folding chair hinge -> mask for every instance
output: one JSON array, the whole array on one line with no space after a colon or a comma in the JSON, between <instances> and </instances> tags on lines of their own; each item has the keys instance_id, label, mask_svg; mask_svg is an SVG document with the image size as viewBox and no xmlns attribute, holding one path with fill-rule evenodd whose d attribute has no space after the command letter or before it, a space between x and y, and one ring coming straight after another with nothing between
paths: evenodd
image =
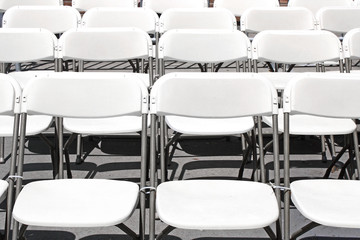
<instances>
[{"instance_id":1,"label":"folding chair hinge","mask_svg":"<svg viewBox=\"0 0 360 240\"><path fill-rule=\"evenodd\" d=\"M280 189L282 191L291 191L291 189L287 187L281 186L277 186L275 185L271 182L269 182L271 187L274 189Z\"/></svg>"},{"instance_id":2,"label":"folding chair hinge","mask_svg":"<svg viewBox=\"0 0 360 240\"><path fill-rule=\"evenodd\" d=\"M14 175L10 175L9 174L8 179L14 182L18 181L16 180L19 179L23 179L23 177L22 176Z\"/></svg>"},{"instance_id":3,"label":"folding chair hinge","mask_svg":"<svg viewBox=\"0 0 360 240\"><path fill-rule=\"evenodd\" d=\"M154 191L156 192L156 188L154 187L142 187L144 188L140 188L140 192L142 192L146 194L150 194L153 190Z\"/></svg>"}]
</instances>

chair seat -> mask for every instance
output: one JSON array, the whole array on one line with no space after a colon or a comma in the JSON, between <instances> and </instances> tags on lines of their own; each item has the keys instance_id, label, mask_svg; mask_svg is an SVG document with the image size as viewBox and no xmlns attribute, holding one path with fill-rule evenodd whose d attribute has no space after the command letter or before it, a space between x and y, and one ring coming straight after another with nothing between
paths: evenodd
<instances>
[{"instance_id":1,"label":"chair seat","mask_svg":"<svg viewBox=\"0 0 360 240\"><path fill-rule=\"evenodd\" d=\"M8 187L8 185L9 185L7 181L3 180L0 180L0 202L1 202L5 199Z\"/></svg>"},{"instance_id":2,"label":"chair seat","mask_svg":"<svg viewBox=\"0 0 360 240\"><path fill-rule=\"evenodd\" d=\"M13 215L16 220L26 225L52 227L98 227L113 226L125 221L131 216L137 205L139 188L137 184L131 182L99 179L65 179L61 180L51 180L39 181L27 184L23 189L19 195L14 206Z\"/></svg>"},{"instance_id":3,"label":"chair seat","mask_svg":"<svg viewBox=\"0 0 360 240\"><path fill-rule=\"evenodd\" d=\"M124 117L101 118L92 119L70 118L65 118L63 123L65 129L71 132L83 134L96 135L111 135L125 133L129 133L134 132L141 131L142 127L142 117L132 116L122 116Z\"/></svg>"},{"instance_id":4,"label":"chair seat","mask_svg":"<svg viewBox=\"0 0 360 240\"><path fill-rule=\"evenodd\" d=\"M26 135L29 136L38 134L46 130L50 127L53 118L51 116L29 115L27 119L27 124ZM14 117L12 116L0 116L0 136L3 137L12 137L13 135L13 131Z\"/></svg>"},{"instance_id":5,"label":"chair seat","mask_svg":"<svg viewBox=\"0 0 360 240\"><path fill-rule=\"evenodd\" d=\"M271 187L265 184L247 181L217 180L188 180L186 181L176 181L163 183L158 186L157 191L156 209L160 219L167 224L177 228L188 229L211 230L223 230L250 229L261 228L269 225L277 220L279 215L279 210L275 195Z\"/></svg>"},{"instance_id":6,"label":"chair seat","mask_svg":"<svg viewBox=\"0 0 360 240\"><path fill-rule=\"evenodd\" d=\"M203 135L225 135L238 134L250 131L254 126L254 122L252 117L233 118L221 119L214 119L198 118L175 116L166 116L166 121L170 128L178 132L186 134Z\"/></svg>"},{"instance_id":7,"label":"chair seat","mask_svg":"<svg viewBox=\"0 0 360 240\"><path fill-rule=\"evenodd\" d=\"M291 198L297 209L307 218L322 225L334 227L351 228L360 228L360 181L350 180L336 180L322 179L320 180L301 180L291 183Z\"/></svg>"},{"instance_id":8,"label":"chair seat","mask_svg":"<svg viewBox=\"0 0 360 240\"><path fill-rule=\"evenodd\" d=\"M290 134L297 135L340 135L349 134L353 132L356 128L355 123L350 119L343 119L322 117L307 115L290 115ZM279 128L279 132L284 132L284 118L283 109L279 109L278 122ZM272 126L272 119L269 117L263 117L263 121L270 126Z\"/></svg>"}]
</instances>

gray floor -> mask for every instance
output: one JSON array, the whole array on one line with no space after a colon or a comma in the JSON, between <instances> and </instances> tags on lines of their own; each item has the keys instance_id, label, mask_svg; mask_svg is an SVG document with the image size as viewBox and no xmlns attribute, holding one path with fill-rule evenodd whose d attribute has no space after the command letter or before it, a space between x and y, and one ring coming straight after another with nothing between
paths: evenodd
<instances>
[{"instance_id":1,"label":"gray floor","mask_svg":"<svg viewBox=\"0 0 360 240\"><path fill-rule=\"evenodd\" d=\"M175 151L173 161L169 168L169 176L175 180L203 178L209 178L236 179L241 161L241 142L238 136L228 137L198 138L192 137L184 137L179 143ZM85 162L79 165L75 164L75 145L71 146L72 173L75 178L105 178L127 180L139 183L139 153L140 142L138 136L119 136L121 137L85 138L84 143ZM322 162L320 153L321 145L319 138L315 137L293 137L291 146L292 160L291 175L294 179L312 177L321 177L331 161ZM25 237L29 240L41 239L72 240L78 239L85 240L131 239L120 230L115 227L87 229L88 228L62 229L29 227ZM47 146L38 137L30 137L26 144L24 183L32 181L52 178L51 163ZM213 240L217 239L230 240L255 239L269 239L264 230L234 231L193 231L176 229L164 239L178 240L182 239ZM332 239L336 240L355 239L360 239L360 230L337 228L319 227L304 235L299 239ZM292 207L291 211L292 231L297 230L308 222L296 209ZM271 181L273 175L272 154L270 151L266 157L266 164L269 181ZM127 221L127 225L137 232L138 226L138 210L133 217ZM7 179L10 160L0 166L0 178ZM7 138L5 144L6 155L9 159L11 139ZM246 167L245 178L250 180L252 166L250 162ZM336 142L336 150L340 151L343 141L343 137L337 137ZM156 226L157 234L166 226L158 220ZM3 229L4 212L0 216L0 229ZM334 171L331 176L336 178L339 171ZM271 140L267 136L266 141ZM331 158L328 152L328 160Z\"/></svg>"}]
</instances>

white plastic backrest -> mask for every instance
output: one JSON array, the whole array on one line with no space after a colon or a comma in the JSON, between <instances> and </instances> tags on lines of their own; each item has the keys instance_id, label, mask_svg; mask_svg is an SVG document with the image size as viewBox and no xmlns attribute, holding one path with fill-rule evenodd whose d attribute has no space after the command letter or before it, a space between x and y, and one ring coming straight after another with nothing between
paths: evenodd
<instances>
[{"instance_id":1,"label":"white plastic backrest","mask_svg":"<svg viewBox=\"0 0 360 240\"><path fill-rule=\"evenodd\" d=\"M0 12L3 11L5 11L10 8L14 6L19 6L17 5L26 6L42 6L40 5L47 6L62 6L63 4L63 0L0 0Z\"/></svg>"},{"instance_id":2,"label":"white plastic backrest","mask_svg":"<svg viewBox=\"0 0 360 240\"><path fill-rule=\"evenodd\" d=\"M49 59L54 59L55 55L55 48L57 44L57 39L55 35L51 32L45 29L35 28L0 28L0 62L10 63L23 62L35 61Z\"/></svg>"},{"instance_id":3,"label":"white plastic backrest","mask_svg":"<svg viewBox=\"0 0 360 240\"><path fill-rule=\"evenodd\" d=\"M267 79L260 75L251 73L171 73L163 76L155 83L151 91L150 101L152 114L163 115L171 115L206 118L226 118L261 115L271 115L277 113L277 96L276 91L272 85Z\"/></svg>"},{"instance_id":4,"label":"white plastic backrest","mask_svg":"<svg viewBox=\"0 0 360 240\"><path fill-rule=\"evenodd\" d=\"M153 10L149 9L139 8L118 8L100 7L98 8L93 8L87 11L83 16L81 25L84 27L135 27L143 30L149 33L156 33L157 29L159 18L157 14Z\"/></svg>"},{"instance_id":5,"label":"white plastic backrest","mask_svg":"<svg viewBox=\"0 0 360 240\"><path fill-rule=\"evenodd\" d=\"M264 62L268 61L289 64L296 64L315 63L327 61L337 61L342 59L342 49L341 44L337 36L331 32L319 30L320 31L304 30L288 30L290 31L282 30L269 30L258 33L254 38L252 44L252 58Z\"/></svg>"},{"instance_id":6,"label":"white plastic backrest","mask_svg":"<svg viewBox=\"0 0 360 240\"><path fill-rule=\"evenodd\" d=\"M148 34L140 29L134 28L81 28L77 29L73 29L65 32L59 39L59 58L68 59L75 59L87 61L116 61L140 58L147 59L152 53L152 43Z\"/></svg>"},{"instance_id":7,"label":"white plastic backrest","mask_svg":"<svg viewBox=\"0 0 360 240\"><path fill-rule=\"evenodd\" d=\"M242 16L243 12L249 8L260 7L266 8L269 7L279 7L279 1L277 0L214 0L214 7L217 8L225 8L230 10L234 15L238 17Z\"/></svg>"},{"instance_id":8,"label":"white plastic backrest","mask_svg":"<svg viewBox=\"0 0 360 240\"><path fill-rule=\"evenodd\" d=\"M284 92L284 112L289 112L293 114L307 114L319 116L345 118L360 118L360 97L359 93L360 89L360 74L334 74L318 73L316 74L304 74L290 81Z\"/></svg>"},{"instance_id":9,"label":"white plastic backrest","mask_svg":"<svg viewBox=\"0 0 360 240\"><path fill-rule=\"evenodd\" d=\"M316 16L320 29L327 30L339 34L344 34L352 29L356 28L360 28L360 7L325 7L327 8L322 8L317 12Z\"/></svg>"},{"instance_id":10,"label":"white plastic backrest","mask_svg":"<svg viewBox=\"0 0 360 240\"><path fill-rule=\"evenodd\" d=\"M58 33L62 33L69 29L77 27L81 19L80 13L75 9L71 7L65 6L16 6L11 8L6 11L3 17L3 28L44 28L56 34Z\"/></svg>"},{"instance_id":11,"label":"white plastic backrest","mask_svg":"<svg viewBox=\"0 0 360 240\"><path fill-rule=\"evenodd\" d=\"M97 7L113 7L132 8L136 8L138 3L137 4L137 0L72 0L72 6L80 11L86 11L92 8Z\"/></svg>"},{"instance_id":12,"label":"white plastic backrest","mask_svg":"<svg viewBox=\"0 0 360 240\"><path fill-rule=\"evenodd\" d=\"M142 5L142 7L151 9L158 13L162 13L166 10L172 8L204 8L208 7L208 3L207 0L143 0Z\"/></svg>"},{"instance_id":13,"label":"white plastic backrest","mask_svg":"<svg viewBox=\"0 0 360 240\"><path fill-rule=\"evenodd\" d=\"M22 105L22 112L26 112L30 114L41 114L61 117L86 118L95 118L112 117L126 115L131 115L138 116L148 111L148 96L147 89L142 82L136 75L120 73L116 75L114 74L96 74L80 72L64 72L60 73L52 73L37 78L33 78L25 88L23 92Z\"/></svg>"},{"instance_id":14,"label":"white plastic backrest","mask_svg":"<svg viewBox=\"0 0 360 240\"><path fill-rule=\"evenodd\" d=\"M208 30L198 29L196 30L170 30L162 35L159 42L159 58L167 60L175 60L187 62L202 63L214 63L238 60L238 61L247 60L249 56L250 42L247 36L243 33L237 30Z\"/></svg>"},{"instance_id":15,"label":"white plastic backrest","mask_svg":"<svg viewBox=\"0 0 360 240\"><path fill-rule=\"evenodd\" d=\"M160 34L170 30L175 29L221 29L236 30L237 26L236 19L234 15L230 11L226 9L206 8L200 9L172 8L164 11L160 17Z\"/></svg>"},{"instance_id":16,"label":"white plastic backrest","mask_svg":"<svg viewBox=\"0 0 360 240\"><path fill-rule=\"evenodd\" d=\"M360 59L360 28L357 28L350 31L344 36L343 40L344 58L359 59Z\"/></svg>"},{"instance_id":17,"label":"white plastic backrest","mask_svg":"<svg viewBox=\"0 0 360 240\"><path fill-rule=\"evenodd\" d=\"M245 11L241 17L240 22L240 27L241 31L249 33L257 33L266 30L315 30L315 20L313 15L311 11L305 8L299 7L288 8L286 7L276 7L266 8L260 7L262 8L250 8Z\"/></svg>"},{"instance_id":18,"label":"white plastic backrest","mask_svg":"<svg viewBox=\"0 0 360 240\"><path fill-rule=\"evenodd\" d=\"M21 93L21 89L17 81L9 75L0 73L0 114L3 115L14 115L14 113L20 113L20 105Z\"/></svg>"},{"instance_id":19,"label":"white plastic backrest","mask_svg":"<svg viewBox=\"0 0 360 240\"><path fill-rule=\"evenodd\" d=\"M288 5L288 7L303 7L307 8L311 11L312 11L315 16L317 12L317 11L321 9L322 7L339 6L354 6L354 4L353 0L289 0Z\"/></svg>"}]
</instances>

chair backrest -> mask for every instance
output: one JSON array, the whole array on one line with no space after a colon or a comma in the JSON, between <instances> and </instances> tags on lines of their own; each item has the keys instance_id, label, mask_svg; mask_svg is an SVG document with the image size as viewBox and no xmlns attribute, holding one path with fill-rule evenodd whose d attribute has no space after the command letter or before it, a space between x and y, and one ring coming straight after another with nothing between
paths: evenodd
<instances>
[{"instance_id":1,"label":"chair backrest","mask_svg":"<svg viewBox=\"0 0 360 240\"><path fill-rule=\"evenodd\" d=\"M0 28L0 62L7 63L30 62L34 61L50 59L54 59L55 55L55 48L57 45L57 39L55 35L51 32L45 29L21 28Z\"/></svg>"},{"instance_id":2,"label":"chair backrest","mask_svg":"<svg viewBox=\"0 0 360 240\"><path fill-rule=\"evenodd\" d=\"M114 74L98 74L78 72L63 72L61 73L51 73L32 79L23 91L22 102L22 112L32 114L49 115L59 117L86 118L97 118L121 116L127 115L132 116L140 116L148 112L148 96L147 89L139 79L133 74L126 74L122 73Z\"/></svg>"},{"instance_id":3,"label":"chair backrest","mask_svg":"<svg viewBox=\"0 0 360 240\"><path fill-rule=\"evenodd\" d=\"M240 27L241 31L248 33L257 33L266 30L315 30L315 20L313 15L311 11L305 8L299 7L288 8L278 7L264 8L250 8L245 11L241 17L240 23Z\"/></svg>"},{"instance_id":4,"label":"chair backrest","mask_svg":"<svg viewBox=\"0 0 360 240\"><path fill-rule=\"evenodd\" d=\"M242 16L243 12L249 8L258 7L264 7L262 8L271 7L278 7L279 5L279 1L277 0L214 0L214 7L217 8L225 8L230 10L235 16L240 17Z\"/></svg>"},{"instance_id":5,"label":"chair backrest","mask_svg":"<svg viewBox=\"0 0 360 240\"><path fill-rule=\"evenodd\" d=\"M254 38L252 44L252 55L253 59L263 62L272 62L290 64L296 64L319 63L326 61L338 61L342 59L342 49L341 44L337 36L331 32L325 31L298 30L296 31L288 30L290 31L282 30L268 30L258 33Z\"/></svg>"},{"instance_id":6,"label":"chair backrest","mask_svg":"<svg viewBox=\"0 0 360 240\"><path fill-rule=\"evenodd\" d=\"M343 40L343 44L344 58L346 58L356 60L360 59L360 28L357 28L350 31L344 36Z\"/></svg>"},{"instance_id":7,"label":"chair backrest","mask_svg":"<svg viewBox=\"0 0 360 240\"><path fill-rule=\"evenodd\" d=\"M192 29L190 30L171 30L163 34L159 42L159 59L172 60L197 63L217 63L231 61L242 61L247 60L249 56L250 42L245 34L237 30L214 30Z\"/></svg>"},{"instance_id":8,"label":"chair backrest","mask_svg":"<svg viewBox=\"0 0 360 240\"><path fill-rule=\"evenodd\" d=\"M322 7L339 6L353 6L354 4L353 0L289 0L288 5L288 7L303 7L307 8L312 11L314 15L316 15L317 11L321 9Z\"/></svg>"},{"instance_id":9,"label":"chair backrest","mask_svg":"<svg viewBox=\"0 0 360 240\"><path fill-rule=\"evenodd\" d=\"M3 17L3 28L44 28L56 34L65 32L66 30L77 27L81 19L80 13L75 9L71 7L65 6L16 6L11 8L6 11Z\"/></svg>"},{"instance_id":10,"label":"chair backrest","mask_svg":"<svg viewBox=\"0 0 360 240\"><path fill-rule=\"evenodd\" d=\"M13 115L19 113L20 113L21 91L21 89L19 85L16 80L9 75L0 73L0 115Z\"/></svg>"},{"instance_id":11,"label":"chair backrest","mask_svg":"<svg viewBox=\"0 0 360 240\"><path fill-rule=\"evenodd\" d=\"M151 9L137 8L128 8L102 7L97 8L93 8L87 11L83 16L81 23L82 27L134 27L139 28L149 33L153 33L157 32L157 28L159 19L158 15Z\"/></svg>"},{"instance_id":12,"label":"chair backrest","mask_svg":"<svg viewBox=\"0 0 360 240\"><path fill-rule=\"evenodd\" d=\"M65 60L72 59L87 61L119 61L133 59L148 59L152 54L152 43L148 34L140 29L134 28L83 28L79 29L73 29L66 32L59 38L59 57Z\"/></svg>"},{"instance_id":13,"label":"chair backrest","mask_svg":"<svg viewBox=\"0 0 360 240\"><path fill-rule=\"evenodd\" d=\"M160 116L169 115L203 118L227 118L247 116L259 116L277 114L277 96L276 91L268 80L262 76L249 73L169 73L160 78L154 85L151 91L150 100L150 109L151 114L156 114Z\"/></svg>"},{"instance_id":14,"label":"chair backrest","mask_svg":"<svg viewBox=\"0 0 360 240\"><path fill-rule=\"evenodd\" d=\"M163 12L160 18L160 34L170 30L175 29L227 29L229 30L236 29L237 25L235 16L227 9L204 8L202 9L198 8L194 9L178 8L173 8L167 10Z\"/></svg>"},{"instance_id":15,"label":"chair backrest","mask_svg":"<svg viewBox=\"0 0 360 240\"><path fill-rule=\"evenodd\" d=\"M319 29L326 30L333 32L337 34L344 34L352 29L356 28L360 28L360 7L326 7L321 9L316 13L316 18L318 22Z\"/></svg>"},{"instance_id":16,"label":"chair backrest","mask_svg":"<svg viewBox=\"0 0 360 240\"><path fill-rule=\"evenodd\" d=\"M136 8L138 4L136 0L72 0L72 6L78 10L81 11L86 11L92 8L97 7L112 7L131 8Z\"/></svg>"},{"instance_id":17,"label":"chair backrest","mask_svg":"<svg viewBox=\"0 0 360 240\"><path fill-rule=\"evenodd\" d=\"M306 114L329 117L342 118L360 118L360 97L359 93L360 89L360 75L346 74L331 74L319 73L317 74L305 74L293 79L285 89L284 94L284 112L292 114Z\"/></svg>"},{"instance_id":18,"label":"chair backrest","mask_svg":"<svg viewBox=\"0 0 360 240\"><path fill-rule=\"evenodd\" d=\"M204 8L208 7L208 3L207 0L143 0L142 5L142 7L151 9L158 13L162 13L166 10L172 8Z\"/></svg>"},{"instance_id":19,"label":"chair backrest","mask_svg":"<svg viewBox=\"0 0 360 240\"><path fill-rule=\"evenodd\" d=\"M63 4L63 0L0 0L0 12L3 11L5 11L10 8L14 6L19 6L17 5L26 6L62 6Z\"/></svg>"}]
</instances>

